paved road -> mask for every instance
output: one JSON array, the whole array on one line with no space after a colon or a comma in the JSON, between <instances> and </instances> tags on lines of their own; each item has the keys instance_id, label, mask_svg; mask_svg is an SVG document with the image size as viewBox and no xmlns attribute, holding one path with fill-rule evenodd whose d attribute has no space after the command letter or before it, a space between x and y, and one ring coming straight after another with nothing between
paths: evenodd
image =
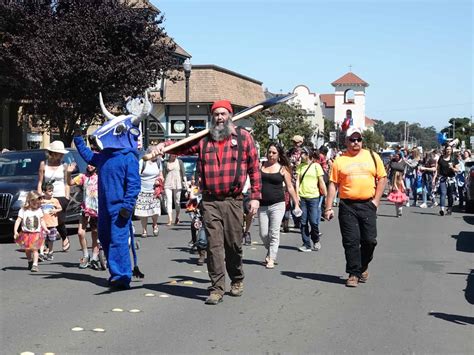
<instances>
[{"instance_id":1,"label":"paved road","mask_svg":"<svg viewBox=\"0 0 474 355\"><path fill-rule=\"evenodd\" d=\"M394 218L394 207L384 202L379 211L379 243L371 269L371 278L367 284L352 289L344 287L344 258L337 222L324 222L321 228L324 233L321 252L301 253L296 250L301 243L297 233L283 234L277 267L269 271L260 264L265 254L259 243L245 248L245 292L242 298L225 297L223 303L217 306L207 306L203 303L209 283L205 267L198 267L187 249L189 221L172 228L162 225L160 237L141 240L140 265L146 276L143 282L134 282L132 290L110 293L106 287L106 272L77 269L79 255L77 238L72 238L73 246L68 253L56 252L54 261L40 264L40 272L34 275L26 271L26 260L13 244L0 244L1 270L1 354L17 354L27 351L35 353L78 354L235 353L332 353L367 354L404 353L474 354L474 276L473 272L474 232L474 215L456 213L449 217L440 217L431 209L405 208L403 219ZM256 222L252 229L253 242L260 242ZM72 327L82 327L83 331L73 332ZM106 332L93 332L93 328L102 328ZM118 307L124 312L111 312ZM141 310L132 314L131 309Z\"/></svg>"}]
</instances>

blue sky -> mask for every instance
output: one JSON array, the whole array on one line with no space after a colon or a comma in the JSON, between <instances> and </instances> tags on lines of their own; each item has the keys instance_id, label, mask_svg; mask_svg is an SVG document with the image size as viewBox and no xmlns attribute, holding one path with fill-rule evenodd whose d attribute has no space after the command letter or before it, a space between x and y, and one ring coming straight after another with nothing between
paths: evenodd
<instances>
[{"instance_id":1,"label":"blue sky","mask_svg":"<svg viewBox=\"0 0 474 355\"><path fill-rule=\"evenodd\" d=\"M469 0L368 0L358 1L336 0L328 1L308 0L278 1L262 0L151 0L165 15L164 29L192 56L192 64L214 64L256 79L272 92L289 92L299 84L307 85L313 93L334 93L334 88L329 84L349 71L350 64L353 72L370 84L366 92L366 115L372 118L396 122L403 120L440 129L447 125L450 117L470 117L474 110L473 87L473 2Z\"/></svg>"}]
</instances>

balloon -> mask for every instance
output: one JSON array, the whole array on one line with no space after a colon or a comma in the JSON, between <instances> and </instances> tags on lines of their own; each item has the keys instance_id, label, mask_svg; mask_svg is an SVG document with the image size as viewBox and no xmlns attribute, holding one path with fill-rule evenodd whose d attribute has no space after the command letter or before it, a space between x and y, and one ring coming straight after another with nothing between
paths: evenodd
<instances>
[{"instance_id":1,"label":"balloon","mask_svg":"<svg viewBox=\"0 0 474 355\"><path fill-rule=\"evenodd\" d=\"M441 132L437 134L437 139L438 143L442 145L446 143L447 139L447 137L446 133L441 133Z\"/></svg>"}]
</instances>

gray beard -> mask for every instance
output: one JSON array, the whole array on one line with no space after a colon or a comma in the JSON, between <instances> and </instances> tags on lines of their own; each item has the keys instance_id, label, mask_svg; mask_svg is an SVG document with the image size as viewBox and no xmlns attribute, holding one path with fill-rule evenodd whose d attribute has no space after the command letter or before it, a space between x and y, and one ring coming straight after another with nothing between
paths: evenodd
<instances>
[{"instance_id":1,"label":"gray beard","mask_svg":"<svg viewBox=\"0 0 474 355\"><path fill-rule=\"evenodd\" d=\"M230 118L225 121L223 126L222 127L218 127L214 121L210 129L210 134L213 140L217 142L223 141L224 140L231 136L233 126L233 122Z\"/></svg>"}]
</instances>

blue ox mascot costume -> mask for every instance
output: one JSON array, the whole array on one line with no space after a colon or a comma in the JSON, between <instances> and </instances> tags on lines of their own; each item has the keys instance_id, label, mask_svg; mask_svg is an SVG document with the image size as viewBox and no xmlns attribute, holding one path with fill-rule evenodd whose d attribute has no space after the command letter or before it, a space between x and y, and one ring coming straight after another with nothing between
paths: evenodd
<instances>
[{"instance_id":1,"label":"blue ox mascot costume","mask_svg":"<svg viewBox=\"0 0 474 355\"><path fill-rule=\"evenodd\" d=\"M133 276L143 278L144 276L138 268L133 236L131 217L141 185L139 173L138 153L137 149L140 132L138 126L142 119L148 116L151 110L151 105L147 98L130 100L126 106L130 114L116 116L107 111L103 102L102 95L99 94L100 105L103 113L108 120L89 137L91 144L95 146L98 152L94 152L88 148L77 129L74 142L82 158L89 164L98 167L98 235L106 256L110 273L109 286L115 289L129 289L132 276L132 269L129 248L129 244L132 249L134 260Z\"/></svg>"}]
</instances>

